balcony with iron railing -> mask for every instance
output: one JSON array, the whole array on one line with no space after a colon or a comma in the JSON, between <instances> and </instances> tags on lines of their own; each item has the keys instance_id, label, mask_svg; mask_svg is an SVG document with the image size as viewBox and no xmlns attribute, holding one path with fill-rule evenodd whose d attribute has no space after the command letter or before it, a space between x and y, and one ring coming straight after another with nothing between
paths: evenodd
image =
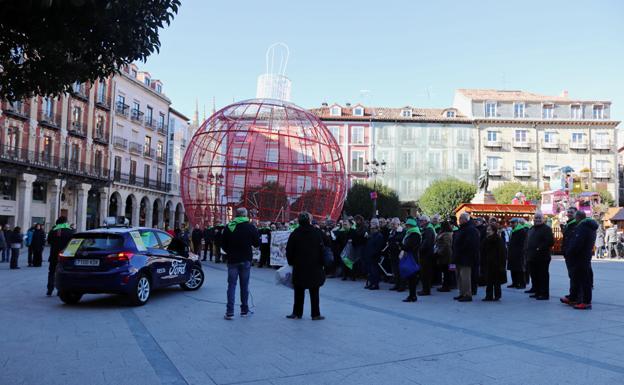
<instances>
[{"instance_id":1,"label":"balcony with iron railing","mask_svg":"<svg viewBox=\"0 0 624 385\"><path fill-rule=\"evenodd\" d=\"M167 135L167 124L165 124L161 122L160 121L157 125L157 132L164 135Z\"/></svg>"},{"instance_id":2,"label":"balcony with iron railing","mask_svg":"<svg viewBox=\"0 0 624 385\"><path fill-rule=\"evenodd\" d=\"M598 140L594 140L592 143L592 149L597 150L611 150L612 148L612 144L610 141Z\"/></svg>"},{"instance_id":3,"label":"balcony with iron railing","mask_svg":"<svg viewBox=\"0 0 624 385\"><path fill-rule=\"evenodd\" d=\"M502 148L503 146L503 142L500 140L486 140L484 143L484 147L489 148Z\"/></svg>"},{"instance_id":4,"label":"balcony with iron railing","mask_svg":"<svg viewBox=\"0 0 624 385\"><path fill-rule=\"evenodd\" d=\"M145 119L145 127L151 129L151 130L155 130L156 128L156 122L152 117L148 116Z\"/></svg>"},{"instance_id":5,"label":"balcony with iron railing","mask_svg":"<svg viewBox=\"0 0 624 385\"><path fill-rule=\"evenodd\" d=\"M110 96L107 96L106 93L98 92L96 96L95 104L96 106L106 110L110 110L111 102Z\"/></svg>"},{"instance_id":6,"label":"balcony with iron railing","mask_svg":"<svg viewBox=\"0 0 624 385\"><path fill-rule=\"evenodd\" d=\"M528 140L524 139L526 140L518 139L514 138L513 142L513 146L515 149L524 150L528 150L532 148L532 142Z\"/></svg>"},{"instance_id":7,"label":"balcony with iron railing","mask_svg":"<svg viewBox=\"0 0 624 385\"><path fill-rule=\"evenodd\" d=\"M68 130L68 134L69 134L76 137L85 138L87 137L87 134L82 122L74 121L75 122L71 122L71 124Z\"/></svg>"},{"instance_id":8,"label":"balcony with iron railing","mask_svg":"<svg viewBox=\"0 0 624 385\"><path fill-rule=\"evenodd\" d=\"M150 159L154 159L155 157L155 152L156 152L154 148L149 148L151 147L144 146L143 151L143 156Z\"/></svg>"},{"instance_id":9,"label":"balcony with iron railing","mask_svg":"<svg viewBox=\"0 0 624 385\"><path fill-rule=\"evenodd\" d=\"M154 179L136 176L135 174L128 174L115 171L112 176L114 182L116 182L134 186L147 188L160 191L165 191L165 192L170 190L170 184L163 181Z\"/></svg>"},{"instance_id":10,"label":"balcony with iron railing","mask_svg":"<svg viewBox=\"0 0 624 385\"><path fill-rule=\"evenodd\" d=\"M598 179L609 179L612 177L612 173L610 170L602 169L600 170L594 170L592 173L593 178Z\"/></svg>"},{"instance_id":11,"label":"balcony with iron railing","mask_svg":"<svg viewBox=\"0 0 624 385\"><path fill-rule=\"evenodd\" d=\"M116 149L120 149L124 150L128 149L128 140L122 137L116 136L114 136L113 139L113 145Z\"/></svg>"},{"instance_id":12,"label":"balcony with iron railing","mask_svg":"<svg viewBox=\"0 0 624 385\"><path fill-rule=\"evenodd\" d=\"M140 124L142 121L144 113L141 111L137 109L132 109L131 112L130 116L131 120L136 122Z\"/></svg>"},{"instance_id":13,"label":"balcony with iron railing","mask_svg":"<svg viewBox=\"0 0 624 385\"><path fill-rule=\"evenodd\" d=\"M55 172L63 172L80 176L102 179L104 180L108 179L108 169L98 165L90 164L69 158L54 156L48 152L43 151L39 152L31 151L27 149L18 148L0 145L0 162L5 162L13 164L43 169Z\"/></svg>"},{"instance_id":14,"label":"balcony with iron railing","mask_svg":"<svg viewBox=\"0 0 624 385\"><path fill-rule=\"evenodd\" d=\"M24 120L29 119L24 103L20 101L9 103L8 101L3 108L3 113L10 116Z\"/></svg>"},{"instance_id":15,"label":"balcony with iron railing","mask_svg":"<svg viewBox=\"0 0 624 385\"><path fill-rule=\"evenodd\" d=\"M530 169L520 168L514 168L513 173L514 177L523 178L528 178L532 177L534 173Z\"/></svg>"},{"instance_id":16,"label":"balcony with iron railing","mask_svg":"<svg viewBox=\"0 0 624 385\"><path fill-rule=\"evenodd\" d=\"M128 119L130 106L120 102L117 102L115 107L115 111L117 114L126 117Z\"/></svg>"},{"instance_id":17,"label":"balcony with iron railing","mask_svg":"<svg viewBox=\"0 0 624 385\"><path fill-rule=\"evenodd\" d=\"M142 145L139 143L133 142L129 142L129 152L137 155L141 155L143 151L143 145Z\"/></svg>"},{"instance_id":18,"label":"balcony with iron railing","mask_svg":"<svg viewBox=\"0 0 624 385\"><path fill-rule=\"evenodd\" d=\"M156 160L157 161L161 163L166 163L166 158L164 154L164 153L161 152L160 155L157 150L155 158Z\"/></svg>"},{"instance_id":19,"label":"balcony with iron railing","mask_svg":"<svg viewBox=\"0 0 624 385\"><path fill-rule=\"evenodd\" d=\"M542 139L541 146L544 149L553 150L557 150L560 148L560 144L558 139L552 139L547 141Z\"/></svg>"},{"instance_id":20,"label":"balcony with iron railing","mask_svg":"<svg viewBox=\"0 0 624 385\"><path fill-rule=\"evenodd\" d=\"M583 140L581 141L571 141L569 145L569 148L573 150L586 150L588 149L588 145L587 141Z\"/></svg>"},{"instance_id":21,"label":"balcony with iron railing","mask_svg":"<svg viewBox=\"0 0 624 385\"><path fill-rule=\"evenodd\" d=\"M94 131L93 140L98 143L103 144L107 144L110 142L109 141L107 133L104 129L100 129L96 128Z\"/></svg>"},{"instance_id":22,"label":"balcony with iron railing","mask_svg":"<svg viewBox=\"0 0 624 385\"><path fill-rule=\"evenodd\" d=\"M88 101L88 96L86 88L84 84L74 84L72 88L72 92L71 95L76 98L80 99L84 101Z\"/></svg>"},{"instance_id":23,"label":"balcony with iron railing","mask_svg":"<svg viewBox=\"0 0 624 385\"><path fill-rule=\"evenodd\" d=\"M60 129L61 124L61 120L59 115L57 115L50 111L43 111L40 118L39 119L39 124L48 128L56 130Z\"/></svg>"}]
</instances>

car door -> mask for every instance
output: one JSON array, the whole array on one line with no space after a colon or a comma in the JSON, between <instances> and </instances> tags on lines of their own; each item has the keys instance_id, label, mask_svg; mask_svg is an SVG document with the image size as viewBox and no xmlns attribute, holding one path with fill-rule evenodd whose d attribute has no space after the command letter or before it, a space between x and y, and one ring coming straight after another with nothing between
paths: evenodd
<instances>
[{"instance_id":1,"label":"car door","mask_svg":"<svg viewBox=\"0 0 624 385\"><path fill-rule=\"evenodd\" d=\"M192 261L190 259L180 255L168 249L168 247L172 241L173 238L168 234L164 232L155 230L155 234L159 237L161 250L167 253L168 265L168 279L170 279L172 284L175 283L185 283L189 278L190 271Z\"/></svg>"},{"instance_id":2,"label":"car door","mask_svg":"<svg viewBox=\"0 0 624 385\"><path fill-rule=\"evenodd\" d=\"M169 285L168 272L170 266L169 256L167 252L161 248L161 245L158 238L153 230L149 229L140 229L139 233L144 245L147 249L146 255L148 256L148 267L150 270L152 277L153 285L156 287L161 287Z\"/></svg>"}]
</instances>

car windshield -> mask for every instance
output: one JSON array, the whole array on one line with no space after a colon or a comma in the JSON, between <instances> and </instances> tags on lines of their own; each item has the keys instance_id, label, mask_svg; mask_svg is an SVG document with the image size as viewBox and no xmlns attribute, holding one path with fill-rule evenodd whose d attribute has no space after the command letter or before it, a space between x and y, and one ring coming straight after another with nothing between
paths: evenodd
<instances>
[{"instance_id":1,"label":"car windshield","mask_svg":"<svg viewBox=\"0 0 624 385\"><path fill-rule=\"evenodd\" d=\"M68 256L74 256L77 252L100 251L105 251L118 249L123 247L124 242L122 236L115 234L90 234L86 235L80 235L72 239L66 248L63 252L63 255Z\"/></svg>"}]
</instances>

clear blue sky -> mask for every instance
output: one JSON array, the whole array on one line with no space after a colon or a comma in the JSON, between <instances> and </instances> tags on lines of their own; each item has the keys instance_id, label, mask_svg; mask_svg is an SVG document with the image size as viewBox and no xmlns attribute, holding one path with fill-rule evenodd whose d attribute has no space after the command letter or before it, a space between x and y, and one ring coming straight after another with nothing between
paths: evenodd
<instances>
[{"instance_id":1,"label":"clear blue sky","mask_svg":"<svg viewBox=\"0 0 624 385\"><path fill-rule=\"evenodd\" d=\"M162 50L140 66L165 83L164 92L174 101L174 107L192 117L196 97L210 114L213 96L218 108L236 100L254 97L257 76L265 70L265 50L274 42L283 41L291 48L287 76L293 81L292 101L304 107L314 107L323 102L353 102L389 106L441 107L451 105L455 88L495 88L518 89L556 95L566 88L573 98L613 100L613 118L624 120L624 0L493 1L407 0L346 1L244 0L240 1L182 0L182 6L172 25L161 32ZM372 93L363 99L360 92L368 89Z\"/></svg>"}]
</instances>

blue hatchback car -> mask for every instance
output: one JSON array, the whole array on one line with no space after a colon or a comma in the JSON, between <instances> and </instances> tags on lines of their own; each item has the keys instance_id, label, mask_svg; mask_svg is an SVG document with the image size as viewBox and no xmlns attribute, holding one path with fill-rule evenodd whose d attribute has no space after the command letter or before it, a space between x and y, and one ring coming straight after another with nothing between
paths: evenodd
<instances>
[{"instance_id":1,"label":"blue hatchback car","mask_svg":"<svg viewBox=\"0 0 624 385\"><path fill-rule=\"evenodd\" d=\"M128 295L132 304L139 306L148 302L153 289L179 284L185 290L198 290L204 283L204 274L197 255L191 254L187 257L167 249L173 239L168 233L159 230L148 228L132 228L122 227L97 229L75 234L68 245L59 257L55 282L61 300L68 304L77 304L85 293L112 293Z\"/></svg>"}]
</instances>

